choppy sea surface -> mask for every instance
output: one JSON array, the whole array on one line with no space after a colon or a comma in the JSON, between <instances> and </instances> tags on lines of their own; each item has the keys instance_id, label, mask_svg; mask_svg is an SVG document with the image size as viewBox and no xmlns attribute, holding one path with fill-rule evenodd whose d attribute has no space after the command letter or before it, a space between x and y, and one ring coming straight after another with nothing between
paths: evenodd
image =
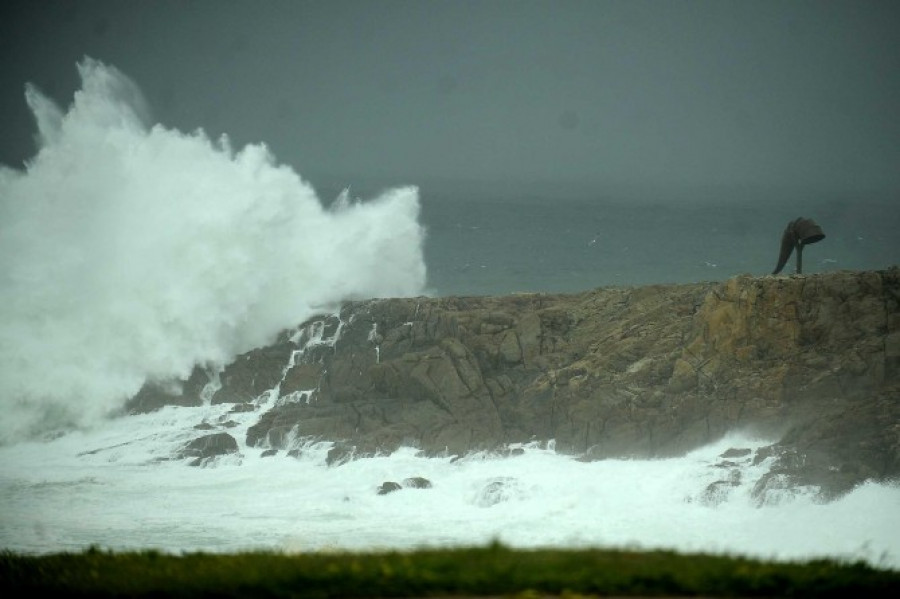
<instances>
[{"instance_id":1,"label":"choppy sea surface","mask_svg":"<svg viewBox=\"0 0 900 599\"><path fill-rule=\"evenodd\" d=\"M805 273L885 268L900 261L896 196L760 197L744 189L726 198L604 195L562 198L547 190L526 195L408 186L385 190L316 187L259 145L233 149L226 138L211 140L201 131L186 134L141 119L138 86L113 67L87 59L79 65L83 84L70 105L61 107L32 87L25 94L38 126L39 152L22 168L0 169L0 548L32 553L71 551L90 547L218 552L257 549L296 551L390 549L481 544L496 540L517 547L639 547L736 554L788 560L830 557L900 569L900 486L868 483L830 504L818 502L809 488L757 496L751 492L766 466L744 458L723 465L722 453L731 448L752 449L773 442L738 432L687 455L665 460L582 462L554 451L552 442L518 447L517 455L420 456L414 449L327 466L328 442L298 441L296 457L282 450L272 457L245 445L246 431L259 413L226 414L228 406L170 407L149 415L113 416L146 382L185 379L195 364L220 365L347 298L583 291L595 287L722 280L737 274L767 274L775 265L782 228L797 215L817 219L828 237L804 254ZM204 422L224 428L239 442L239 452L197 468L172 458ZM423 476L432 486L378 495L381 483Z\"/></svg>"}]
</instances>

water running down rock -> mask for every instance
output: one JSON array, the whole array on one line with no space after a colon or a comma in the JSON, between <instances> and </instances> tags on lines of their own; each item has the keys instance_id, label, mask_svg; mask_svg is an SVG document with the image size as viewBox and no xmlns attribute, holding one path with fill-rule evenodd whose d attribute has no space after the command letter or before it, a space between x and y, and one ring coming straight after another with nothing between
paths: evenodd
<instances>
[{"instance_id":1,"label":"water running down rock","mask_svg":"<svg viewBox=\"0 0 900 599\"><path fill-rule=\"evenodd\" d=\"M761 502L767 492L793 486L813 486L825 500L841 495L865 480L886 481L900 476L900 269L784 277L736 277L725 282L600 289L569 295L524 294L500 297L405 298L345 303L339 314L325 315L284 333L276 344L243 354L219 374L221 386L211 395L211 403L234 403L234 410L260 410L259 420L247 432L246 445L263 449L287 449L310 438L337 442L329 454L329 464L413 445L431 456L501 449L511 443L554 440L556 450L591 460L607 458L651 458L681 455L743 427L781 436L781 441L745 458L758 461L774 457L769 475L757 485ZM200 396L171 398L162 390L147 387L129 405L133 412L147 411L171 401L200 403Z\"/></svg>"}]
</instances>

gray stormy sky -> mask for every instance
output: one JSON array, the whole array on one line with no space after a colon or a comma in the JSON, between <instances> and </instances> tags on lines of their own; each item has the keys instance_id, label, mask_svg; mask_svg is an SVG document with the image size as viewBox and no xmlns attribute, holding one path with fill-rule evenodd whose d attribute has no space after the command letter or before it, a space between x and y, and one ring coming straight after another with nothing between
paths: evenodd
<instances>
[{"instance_id":1,"label":"gray stormy sky","mask_svg":"<svg viewBox=\"0 0 900 599\"><path fill-rule=\"evenodd\" d=\"M845 191L900 191L900 1L635 0L619 1L273 1L7 1L0 10L0 163L18 167L34 152L34 125L24 101L24 84L29 81L66 106L78 84L76 62L87 55L120 69L143 89L156 120L187 132L201 127L213 138L227 132L236 148L250 142L266 142L280 162L289 164L316 186L318 177L356 181L370 176L388 184L481 181L527 187L536 182L595 190L651 187L669 189L714 186L766 186Z\"/></svg>"}]
</instances>

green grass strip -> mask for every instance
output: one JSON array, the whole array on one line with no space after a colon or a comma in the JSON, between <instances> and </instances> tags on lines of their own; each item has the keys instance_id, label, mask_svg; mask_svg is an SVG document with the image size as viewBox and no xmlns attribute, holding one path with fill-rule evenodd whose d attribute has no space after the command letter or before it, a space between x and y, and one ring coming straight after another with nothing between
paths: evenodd
<instances>
[{"instance_id":1,"label":"green grass strip","mask_svg":"<svg viewBox=\"0 0 900 599\"><path fill-rule=\"evenodd\" d=\"M83 552L42 555L23 555L7 552L0 553L0 589L5 597L45 594L55 597L270 597L275 598L493 596L535 597L545 595L569 596L836 597L895 594L900 590L900 571L881 570L860 562L848 563L826 560L802 562L769 562L735 557L655 551L587 550L513 550L496 543L485 547L366 553L330 553L286 554L273 552L164 554L156 551L114 552L92 548Z\"/></svg>"}]
</instances>

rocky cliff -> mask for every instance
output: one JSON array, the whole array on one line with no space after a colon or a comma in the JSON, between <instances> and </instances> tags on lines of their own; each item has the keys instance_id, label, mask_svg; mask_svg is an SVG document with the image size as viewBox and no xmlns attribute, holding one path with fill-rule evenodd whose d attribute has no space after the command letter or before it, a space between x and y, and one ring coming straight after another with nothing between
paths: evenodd
<instances>
[{"instance_id":1,"label":"rocky cliff","mask_svg":"<svg viewBox=\"0 0 900 599\"><path fill-rule=\"evenodd\" d=\"M602 288L571 295L521 294L508 296L386 299L346 303L337 314L324 315L283 333L275 344L243 354L221 371L214 385L199 367L177 398L149 385L130 402L131 411L146 411L167 403L198 404L205 389L211 403L234 403L236 410L260 410L259 421L249 429L246 444L264 449L286 448L307 437L337 442L333 459L390 451L401 445L414 445L429 453L460 453L477 449L500 449L513 442L555 440L556 449L588 459L673 456L698 447L736 428L756 428L781 440L744 460L774 457L770 473L759 485L817 485L825 498L840 494L866 479L889 480L900 477L900 269L889 270L778 277L741 276L722 282L623 288Z\"/></svg>"}]
</instances>

